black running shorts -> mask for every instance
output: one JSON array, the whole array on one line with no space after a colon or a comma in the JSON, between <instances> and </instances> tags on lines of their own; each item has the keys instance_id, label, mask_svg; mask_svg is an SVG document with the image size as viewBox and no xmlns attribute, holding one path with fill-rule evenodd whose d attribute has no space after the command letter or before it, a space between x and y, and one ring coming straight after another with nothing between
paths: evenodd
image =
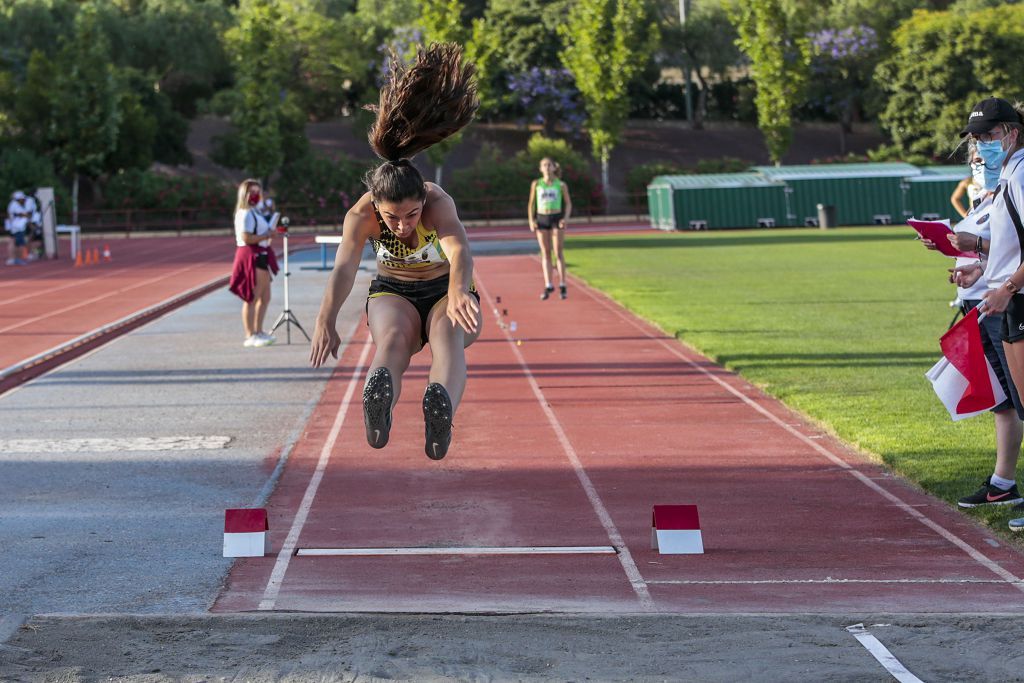
<instances>
[{"instance_id":1,"label":"black running shorts","mask_svg":"<svg viewBox=\"0 0 1024 683\"><path fill-rule=\"evenodd\" d=\"M366 306L367 314L370 299L385 295L395 295L407 300L413 305L419 314L421 325L421 344L425 345L428 341L427 322L430 310L442 299L448 295L449 275L430 280L418 281L408 281L378 276L371 281ZM470 292L479 302L480 297L472 284Z\"/></svg>"},{"instance_id":2,"label":"black running shorts","mask_svg":"<svg viewBox=\"0 0 1024 683\"><path fill-rule=\"evenodd\" d=\"M1003 316L1003 339L1010 343L1021 341L1024 337L1024 294L1017 293L1013 295Z\"/></svg>"}]
</instances>

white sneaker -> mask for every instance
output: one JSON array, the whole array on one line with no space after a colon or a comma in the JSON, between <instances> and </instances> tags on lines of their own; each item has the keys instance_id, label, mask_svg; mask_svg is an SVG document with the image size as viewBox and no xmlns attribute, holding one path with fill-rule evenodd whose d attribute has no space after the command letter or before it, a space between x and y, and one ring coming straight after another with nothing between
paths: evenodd
<instances>
[{"instance_id":1,"label":"white sneaker","mask_svg":"<svg viewBox=\"0 0 1024 683\"><path fill-rule=\"evenodd\" d=\"M272 345L276 342L276 338L269 334L262 332L260 332L255 335L256 340L253 345L257 347L263 347Z\"/></svg>"},{"instance_id":2,"label":"white sneaker","mask_svg":"<svg viewBox=\"0 0 1024 683\"><path fill-rule=\"evenodd\" d=\"M245 347L252 347L256 345L256 341L257 339L256 335L251 335L244 340L243 345Z\"/></svg>"}]
</instances>

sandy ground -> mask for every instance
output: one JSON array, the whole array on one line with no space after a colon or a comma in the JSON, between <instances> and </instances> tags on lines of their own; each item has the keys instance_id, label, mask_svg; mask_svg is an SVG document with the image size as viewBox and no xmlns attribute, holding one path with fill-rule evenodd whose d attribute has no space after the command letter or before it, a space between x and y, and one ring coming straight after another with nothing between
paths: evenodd
<instances>
[{"instance_id":1,"label":"sandy ground","mask_svg":"<svg viewBox=\"0 0 1024 683\"><path fill-rule=\"evenodd\" d=\"M668 616L584 617L545 615L464 616L456 615L213 616L43 618L28 620L0 649L0 680L15 682L99 681L211 681L835 681L868 682L894 679L844 627L861 621L900 662L923 681L1023 681L1019 643L1024 632L1019 616L999 618L955 615L846 617L798 615L764 616Z\"/></svg>"}]
</instances>

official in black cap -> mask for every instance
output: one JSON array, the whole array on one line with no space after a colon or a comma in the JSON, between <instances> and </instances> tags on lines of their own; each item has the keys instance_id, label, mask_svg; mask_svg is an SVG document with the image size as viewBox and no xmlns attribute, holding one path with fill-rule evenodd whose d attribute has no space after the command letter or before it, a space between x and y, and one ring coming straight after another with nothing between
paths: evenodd
<instances>
[{"instance_id":1,"label":"official in black cap","mask_svg":"<svg viewBox=\"0 0 1024 683\"><path fill-rule=\"evenodd\" d=\"M1008 373L1016 389L1024 388L1024 342L1024 320L1024 294L1018 292L1024 288L1024 227L1020 214L1024 204L1024 124L1020 107L1000 98L988 98L974 106L960 137L970 136L976 145L977 153L984 161L987 175L998 175L998 185L990 205L982 205L988 213L990 240L960 232L957 237L973 240L971 249L988 257L978 263L954 268L952 279L966 288L982 277L987 286L980 309L987 317L983 325L1002 317L997 336L1005 353L1004 367L992 367L998 372ZM1020 500L1015 477L1024 412L1018 391L1011 391L1016 415L1011 424L1007 420L1013 413L996 414L997 441L1001 442L993 475L987 479L977 493L959 500L961 507L1008 504ZM1024 517L1009 521L1011 530L1024 530ZM1024 502L1017 502L1012 509L1024 512Z\"/></svg>"},{"instance_id":2,"label":"official in black cap","mask_svg":"<svg viewBox=\"0 0 1024 683\"><path fill-rule=\"evenodd\" d=\"M961 131L960 136L962 138L970 134L976 137L988 133L997 125L1003 123L1022 123L1021 114L1006 100L994 97L983 100L974 106L969 116L968 122Z\"/></svg>"}]
</instances>

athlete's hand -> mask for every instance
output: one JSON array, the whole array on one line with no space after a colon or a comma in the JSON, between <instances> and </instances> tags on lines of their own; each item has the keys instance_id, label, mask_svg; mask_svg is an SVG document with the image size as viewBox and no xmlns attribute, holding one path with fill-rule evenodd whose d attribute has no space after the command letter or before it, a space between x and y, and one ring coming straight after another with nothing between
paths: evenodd
<instances>
[{"instance_id":1,"label":"athlete's hand","mask_svg":"<svg viewBox=\"0 0 1024 683\"><path fill-rule=\"evenodd\" d=\"M475 297L462 289L449 292L446 313L453 325L460 325L468 334L476 333L480 328L480 309L479 304Z\"/></svg>"},{"instance_id":2,"label":"athlete's hand","mask_svg":"<svg viewBox=\"0 0 1024 683\"><path fill-rule=\"evenodd\" d=\"M536 232L537 228L537 223L534 221L530 221L529 225L531 232Z\"/></svg>"},{"instance_id":3,"label":"athlete's hand","mask_svg":"<svg viewBox=\"0 0 1024 683\"><path fill-rule=\"evenodd\" d=\"M332 355L336 360L338 356L338 351L341 341L334 325L317 319L315 328L311 343L310 363L313 368L320 367L327 359L328 355Z\"/></svg>"},{"instance_id":4,"label":"athlete's hand","mask_svg":"<svg viewBox=\"0 0 1024 683\"><path fill-rule=\"evenodd\" d=\"M926 238L920 238L921 243L926 249L931 250L937 250L937 245L932 241Z\"/></svg>"}]
</instances>

